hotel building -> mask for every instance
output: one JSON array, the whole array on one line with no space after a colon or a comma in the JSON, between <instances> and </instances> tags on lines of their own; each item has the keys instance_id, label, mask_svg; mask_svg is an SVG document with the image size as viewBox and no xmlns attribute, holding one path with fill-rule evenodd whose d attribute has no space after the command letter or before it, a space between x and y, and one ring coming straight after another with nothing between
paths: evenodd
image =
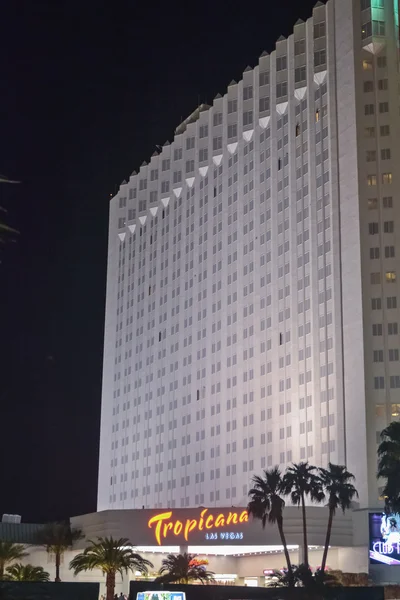
<instances>
[{"instance_id":1,"label":"hotel building","mask_svg":"<svg viewBox=\"0 0 400 600\"><path fill-rule=\"evenodd\" d=\"M217 94L211 106L201 105L176 129L174 137L125 181L110 202L109 242L98 500L98 510L113 509L245 506L251 477L265 468L306 460L316 465L345 464L356 475L361 507L378 507L379 490L376 478L376 451L380 431L400 414L400 293L400 175L399 50L398 0L332 0L316 4L308 21L298 20L289 38L280 38L271 54L263 53L254 68L247 67L240 81L232 81L223 96Z\"/></svg>"}]
</instances>

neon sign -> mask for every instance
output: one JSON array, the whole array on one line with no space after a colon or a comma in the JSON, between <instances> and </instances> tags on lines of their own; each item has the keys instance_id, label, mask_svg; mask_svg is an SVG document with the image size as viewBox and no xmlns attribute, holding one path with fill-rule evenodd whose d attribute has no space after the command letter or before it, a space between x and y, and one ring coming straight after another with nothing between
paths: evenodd
<instances>
[{"instance_id":1,"label":"neon sign","mask_svg":"<svg viewBox=\"0 0 400 600\"><path fill-rule=\"evenodd\" d=\"M208 514L208 509L203 509L200 514L200 518L190 518L183 520L174 519L172 511L160 513L149 519L148 526L151 530L154 525L154 534L158 544L160 546L170 533L176 537L182 535L186 541L189 541L189 536L192 531L208 531L248 522L249 518L247 510L243 510L240 512L230 511L227 513L220 513L216 515Z\"/></svg>"}]
</instances>

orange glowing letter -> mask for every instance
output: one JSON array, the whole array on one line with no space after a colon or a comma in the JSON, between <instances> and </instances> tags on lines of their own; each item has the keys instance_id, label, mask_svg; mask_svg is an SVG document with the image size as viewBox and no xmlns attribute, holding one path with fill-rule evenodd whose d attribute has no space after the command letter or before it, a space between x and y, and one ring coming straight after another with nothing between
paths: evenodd
<instances>
[{"instance_id":1,"label":"orange glowing letter","mask_svg":"<svg viewBox=\"0 0 400 600\"><path fill-rule=\"evenodd\" d=\"M184 535L185 540L188 541L188 536L191 531L196 527L197 523L198 522L194 519L190 520L188 519L186 522L185 528Z\"/></svg>"},{"instance_id":2,"label":"orange glowing letter","mask_svg":"<svg viewBox=\"0 0 400 600\"><path fill-rule=\"evenodd\" d=\"M227 525L231 524L229 523L237 524L238 522L238 515L239 514L230 512L227 518Z\"/></svg>"},{"instance_id":3,"label":"orange glowing letter","mask_svg":"<svg viewBox=\"0 0 400 600\"><path fill-rule=\"evenodd\" d=\"M249 518L247 510L246 510L242 512L239 519L240 523L247 522L248 522Z\"/></svg>"},{"instance_id":4,"label":"orange glowing letter","mask_svg":"<svg viewBox=\"0 0 400 600\"><path fill-rule=\"evenodd\" d=\"M223 527L225 524L225 518L223 514L219 514L216 519L215 522L215 526L218 527Z\"/></svg>"},{"instance_id":5,"label":"orange glowing letter","mask_svg":"<svg viewBox=\"0 0 400 600\"><path fill-rule=\"evenodd\" d=\"M204 509L201 513L199 523L198 529L201 531L203 530L204 516L208 509Z\"/></svg>"},{"instance_id":6,"label":"orange glowing letter","mask_svg":"<svg viewBox=\"0 0 400 600\"><path fill-rule=\"evenodd\" d=\"M213 521L214 519L213 515L209 515L206 520L205 525L206 528L208 529L212 529L213 525Z\"/></svg>"},{"instance_id":7,"label":"orange glowing letter","mask_svg":"<svg viewBox=\"0 0 400 600\"><path fill-rule=\"evenodd\" d=\"M180 521L176 521L175 525L174 526L174 535L176 535L176 536L180 534L182 530L183 526L183 525Z\"/></svg>"},{"instance_id":8,"label":"orange glowing letter","mask_svg":"<svg viewBox=\"0 0 400 600\"><path fill-rule=\"evenodd\" d=\"M161 530L162 522L171 518L172 514L172 510L171 512L162 513L155 516L151 518L148 522L148 527L151 528L154 523L156 523L155 534L155 536L159 545L161 545Z\"/></svg>"}]
</instances>

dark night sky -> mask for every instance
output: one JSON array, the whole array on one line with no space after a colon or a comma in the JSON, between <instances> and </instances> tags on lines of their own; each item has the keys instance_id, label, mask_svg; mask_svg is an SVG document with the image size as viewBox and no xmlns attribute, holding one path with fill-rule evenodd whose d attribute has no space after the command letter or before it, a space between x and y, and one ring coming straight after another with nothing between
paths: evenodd
<instances>
[{"instance_id":1,"label":"dark night sky","mask_svg":"<svg viewBox=\"0 0 400 600\"><path fill-rule=\"evenodd\" d=\"M98 441L100 408L108 207L109 194L162 143L172 138L174 128L193 111L199 101L212 103L213 96L224 91L231 78L238 80L247 65L254 66L263 50L271 51L279 34L288 35L298 17L307 19L316 0L252 0L232 4L215 0L192 3L183 0L159 1L111 0L104 2L53 0L3 0L1 8L0 35L0 172L23 182L18 186L0 186L0 205L6 204L9 210L8 220L21 231L17 244L11 244L2 253L0 269L0 467L1 479L0 512L21 513L24 521L40 522L96 510Z\"/></svg>"}]
</instances>

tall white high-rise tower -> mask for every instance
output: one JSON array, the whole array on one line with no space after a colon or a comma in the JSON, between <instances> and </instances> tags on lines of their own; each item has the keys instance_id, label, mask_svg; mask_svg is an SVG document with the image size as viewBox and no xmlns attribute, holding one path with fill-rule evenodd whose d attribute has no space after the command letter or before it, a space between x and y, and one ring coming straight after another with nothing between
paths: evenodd
<instances>
[{"instance_id":1,"label":"tall white high-rise tower","mask_svg":"<svg viewBox=\"0 0 400 600\"><path fill-rule=\"evenodd\" d=\"M247 67L240 82L231 81L224 97L218 95L211 106L202 105L175 130L174 142L168 143L124 183L110 204L108 272L98 502L99 510L109 508L207 506L245 504L251 475L269 467L308 459L312 464L345 463L356 476L362 506L376 506L379 492L375 475L377 438L381 430L400 414L400 293L400 149L398 0L329 0L325 5L318 1L308 22L298 21L288 39L280 38L273 53L262 55L256 68Z\"/></svg>"}]
</instances>

